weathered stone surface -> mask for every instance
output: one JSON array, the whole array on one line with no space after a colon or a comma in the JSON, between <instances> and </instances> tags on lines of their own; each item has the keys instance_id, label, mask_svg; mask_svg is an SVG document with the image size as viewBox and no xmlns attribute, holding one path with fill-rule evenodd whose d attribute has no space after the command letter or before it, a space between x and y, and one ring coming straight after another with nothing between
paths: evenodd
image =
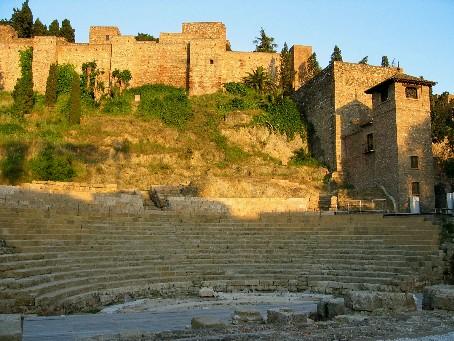
<instances>
[{"instance_id":1,"label":"weathered stone surface","mask_svg":"<svg viewBox=\"0 0 454 341\"><path fill-rule=\"evenodd\" d=\"M317 313L319 318L323 320L324 319L331 319L338 315L342 315L345 314L345 305L344 298L325 298L320 301L317 305Z\"/></svg>"},{"instance_id":2,"label":"weathered stone surface","mask_svg":"<svg viewBox=\"0 0 454 341\"><path fill-rule=\"evenodd\" d=\"M238 323L259 322L263 322L263 318L260 312L259 311L254 309L239 308L234 311L232 318L232 319L234 323Z\"/></svg>"},{"instance_id":3,"label":"weathered stone surface","mask_svg":"<svg viewBox=\"0 0 454 341\"><path fill-rule=\"evenodd\" d=\"M224 322L217 318L209 316L198 316L200 317L196 317L192 318L191 323L191 327L194 329L201 329L206 328L219 329L226 328L226 324Z\"/></svg>"},{"instance_id":4,"label":"weathered stone surface","mask_svg":"<svg viewBox=\"0 0 454 341\"><path fill-rule=\"evenodd\" d=\"M408 293L379 292L371 291L350 291L345 298L345 305L352 310L361 311L367 311L371 312L377 310L408 311L412 311L416 310L416 302L414 296Z\"/></svg>"},{"instance_id":5,"label":"weathered stone surface","mask_svg":"<svg viewBox=\"0 0 454 341\"><path fill-rule=\"evenodd\" d=\"M424 288L423 305L423 309L429 310L438 309L454 311L454 286L446 285L435 285L437 286L432 286Z\"/></svg>"},{"instance_id":6,"label":"weathered stone surface","mask_svg":"<svg viewBox=\"0 0 454 341\"><path fill-rule=\"evenodd\" d=\"M199 297L204 298L214 298L216 295L215 291L211 288L208 288L204 287L199 290Z\"/></svg>"},{"instance_id":7,"label":"weathered stone surface","mask_svg":"<svg viewBox=\"0 0 454 341\"><path fill-rule=\"evenodd\" d=\"M279 308L277 309L271 309L267 311L267 323L286 324L300 324L307 323L308 319L306 314L298 312L294 312L294 310L287 308Z\"/></svg>"},{"instance_id":8,"label":"weathered stone surface","mask_svg":"<svg viewBox=\"0 0 454 341\"><path fill-rule=\"evenodd\" d=\"M22 320L21 315L13 315L8 314L4 315L0 315L0 341L18 341L22 340Z\"/></svg>"}]
</instances>

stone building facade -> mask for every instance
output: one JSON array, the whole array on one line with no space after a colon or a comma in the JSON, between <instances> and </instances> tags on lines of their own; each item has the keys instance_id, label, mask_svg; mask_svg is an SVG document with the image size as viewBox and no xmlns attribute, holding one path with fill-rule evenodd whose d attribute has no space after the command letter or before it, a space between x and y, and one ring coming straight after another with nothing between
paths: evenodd
<instances>
[{"instance_id":1,"label":"stone building facade","mask_svg":"<svg viewBox=\"0 0 454 341\"><path fill-rule=\"evenodd\" d=\"M334 173L335 177L360 189L380 187L393 197L399 211L408 211L410 196L419 196L422 211L431 211L434 207L433 161L430 122L430 88L435 83L403 74L402 69L338 62L334 62L328 67L298 90L295 97L300 104L307 118L315 129L311 138L312 151Z\"/></svg>"},{"instance_id":2,"label":"stone building facade","mask_svg":"<svg viewBox=\"0 0 454 341\"><path fill-rule=\"evenodd\" d=\"M122 36L117 27L90 27L89 44L69 43L61 37L35 37L31 39L17 38L16 32L10 26L0 26L0 89L11 91L20 75L19 60L19 51L29 47L34 47L33 73L35 91L44 92L49 68L52 63L73 64L79 73L83 63L95 61L103 73L102 80L106 85L110 84L110 79L113 69L129 69L132 74L131 86L140 86L146 84L163 84L186 88L191 95L198 95L212 93L220 89L224 83L240 80L261 65L272 73L279 69L280 57L279 53L267 53L227 51L227 41L225 24L217 22L209 23L183 23L182 33L160 33L159 42L149 41L136 41L133 36ZM295 79L298 79L297 72L312 52L312 47L297 45L292 48L292 59L295 72Z\"/></svg>"}]
</instances>

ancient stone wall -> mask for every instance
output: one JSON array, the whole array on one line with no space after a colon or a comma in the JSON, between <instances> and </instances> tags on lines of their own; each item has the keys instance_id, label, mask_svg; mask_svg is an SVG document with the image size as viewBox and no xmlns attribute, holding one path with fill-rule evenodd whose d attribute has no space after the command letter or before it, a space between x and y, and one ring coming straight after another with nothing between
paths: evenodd
<instances>
[{"instance_id":1,"label":"ancient stone wall","mask_svg":"<svg viewBox=\"0 0 454 341\"><path fill-rule=\"evenodd\" d=\"M95 61L103 73L102 80L107 88L110 84L110 75L116 69L129 69L132 74L131 86L138 86L149 84L165 84L185 88L193 95L212 93L220 89L225 82L240 81L257 67L262 66L274 76L278 77L280 58L278 53L231 52L226 50L227 41L225 24L220 23L184 23L181 33L161 33L159 42L137 42L133 36L121 36L119 29L115 27L91 27L89 44L73 44L56 37L37 37L33 39L18 39L17 35L11 27L5 26L0 27L0 87L11 92L20 74L18 52L29 46L35 47L35 59L33 67L35 91L44 92L50 64L56 62L73 64L80 74L82 63ZM299 63L303 63L307 54L297 52L294 59ZM308 47L294 51L307 51Z\"/></svg>"},{"instance_id":2,"label":"ancient stone wall","mask_svg":"<svg viewBox=\"0 0 454 341\"><path fill-rule=\"evenodd\" d=\"M299 104L305 116L313 127L313 132L309 138L310 142L311 152L332 170L335 169L336 164L334 143L336 134L335 126L334 87L333 68L330 66L325 69L318 75L298 90L295 95L295 99Z\"/></svg>"},{"instance_id":3,"label":"ancient stone wall","mask_svg":"<svg viewBox=\"0 0 454 341\"><path fill-rule=\"evenodd\" d=\"M402 208L408 207L408 197L412 195L411 191L413 182L418 182L420 187L420 197L422 210L431 212L434 207L434 172L432 151L431 130L430 105L430 87L421 85L417 86L418 99L407 98L405 93L406 85L401 83L395 83L397 136L399 175L399 198ZM418 156L418 168L412 169L410 156Z\"/></svg>"},{"instance_id":4,"label":"ancient stone wall","mask_svg":"<svg viewBox=\"0 0 454 341\"><path fill-rule=\"evenodd\" d=\"M395 186L399 183L398 166L397 129L396 123L395 102L391 100L381 103L379 94L374 94L374 112L367 107L367 116L361 117L361 107L349 114L352 116L357 114L359 119L349 122L347 134L342 137L344 149L343 152L343 169L346 181L353 185L359 189L384 186L386 190L396 201L399 196L399 186ZM367 134L373 134L373 151L368 151L367 140ZM394 94L394 89L390 87L389 92L390 99Z\"/></svg>"}]
</instances>

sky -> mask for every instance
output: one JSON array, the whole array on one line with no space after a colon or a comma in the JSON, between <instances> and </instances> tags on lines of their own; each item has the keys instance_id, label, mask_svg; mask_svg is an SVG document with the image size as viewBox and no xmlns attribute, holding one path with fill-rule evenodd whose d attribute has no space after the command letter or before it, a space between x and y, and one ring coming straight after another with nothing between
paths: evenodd
<instances>
[{"instance_id":1,"label":"sky","mask_svg":"<svg viewBox=\"0 0 454 341\"><path fill-rule=\"evenodd\" d=\"M221 21L226 24L228 37L233 50L250 51L254 49L253 41L262 26L268 35L274 37L280 50L285 42L290 46L297 44L312 46L322 67L326 67L335 44L340 47L344 61L356 62L368 55L370 65L380 65L382 55L388 55L390 62L397 63L409 74L438 82L434 89L435 94L447 91L454 94L454 0L259 0L147 0L29 0L35 18L39 17L42 22L49 24L52 20L68 18L76 30L76 42L87 42L89 27L106 25L119 27L123 35L135 35L141 31L158 37L160 32L180 32L182 22L205 21ZM0 0L0 18L10 18L13 8L21 6L23 0Z\"/></svg>"}]
</instances>

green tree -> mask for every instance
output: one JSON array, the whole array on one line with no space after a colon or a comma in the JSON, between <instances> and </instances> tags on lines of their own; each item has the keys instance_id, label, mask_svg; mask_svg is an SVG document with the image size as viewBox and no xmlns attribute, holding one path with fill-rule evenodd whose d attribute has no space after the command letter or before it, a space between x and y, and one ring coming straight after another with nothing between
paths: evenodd
<instances>
[{"instance_id":1,"label":"green tree","mask_svg":"<svg viewBox=\"0 0 454 341\"><path fill-rule=\"evenodd\" d=\"M50 67L49 74L47 79L45 97L45 101L46 105L50 107L54 106L57 100L57 92L58 72L58 68L57 64L52 64Z\"/></svg>"},{"instance_id":2,"label":"green tree","mask_svg":"<svg viewBox=\"0 0 454 341\"><path fill-rule=\"evenodd\" d=\"M11 22L7 19L1 19L0 21L0 25L11 25Z\"/></svg>"},{"instance_id":3,"label":"green tree","mask_svg":"<svg viewBox=\"0 0 454 341\"><path fill-rule=\"evenodd\" d=\"M314 51L308 59L307 62L301 65L299 71L299 79L302 85L308 81L314 77L319 73L321 72L321 68L318 62L316 53Z\"/></svg>"},{"instance_id":4,"label":"green tree","mask_svg":"<svg viewBox=\"0 0 454 341\"><path fill-rule=\"evenodd\" d=\"M340 48L336 45L335 46L333 52L331 55L331 59L330 63L332 63L336 61L343 61Z\"/></svg>"},{"instance_id":5,"label":"green tree","mask_svg":"<svg viewBox=\"0 0 454 341\"><path fill-rule=\"evenodd\" d=\"M59 36L64 38L69 42L74 43L75 41L75 31L72 27L70 21L71 20L65 19L62 22L61 28L59 34Z\"/></svg>"},{"instance_id":6,"label":"green tree","mask_svg":"<svg viewBox=\"0 0 454 341\"><path fill-rule=\"evenodd\" d=\"M42 23L39 18L37 18L34 23L33 26L33 36L44 36L48 35L48 31L47 26Z\"/></svg>"},{"instance_id":7,"label":"green tree","mask_svg":"<svg viewBox=\"0 0 454 341\"><path fill-rule=\"evenodd\" d=\"M81 84L79 75L76 72L73 76L71 89L69 101L70 103L70 108L68 120L69 124L73 125L80 124L81 108L81 93L80 84Z\"/></svg>"},{"instance_id":8,"label":"green tree","mask_svg":"<svg viewBox=\"0 0 454 341\"><path fill-rule=\"evenodd\" d=\"M49 28L48 32L50 36L59 36L60 34L60 25L58 20L53 20L49 26Z\"/></svg>"},{"instance_id":9,"label":"green tree","mask_svg":"<svg viewBox=\"0 0 454 341\"><path fill-rule=\"evenodd\" d=\"M17 33L19 38L31 38L33 35L33 15L28 3L29 3L29 0L26 0L22 5L21 9L15 8L13 9L13 13L10 21L12 26L13 26Z\"/></svg>"},{"instance_id":10,"label":"green tree","mask_svg":"<svg viewBox=\"0 0 454 341\"><path fill-rule=\"evenodd\" d=\"M136 41L152 41L159 42L159 38L155 38L154 36L146 33L138 33L135 37Z\"/></svg>"},{"instance_id":11,"label":"green tree","mask_svg":"<svg viewBox=\"0 0 454 341\"><path fill-rule=\"evenodd\" d=\"M291 54L288 48L287 43L284 43L284 47L281 51L280 58L281 58L280 69L280 85L282 89L284 95L290 95L293 91L293 86L294 72L292 67Z\"/></svg>"},{"instance_id":12,"label":"green tree","mask_svg":"<svg viewBox=\"0 0 454 341\"><path fill-rule=\"evenodd\" d=\"M114 81L114 87L118 88L120 94L129 86L129 82L130 82L132 78L132 73L128 70L123 70L115 69L112 73L112 77ZM115 96L115 91L113 91L113 92Z\"/></svg>"},{"instance_id":13,"label":"green tree","mask_svg":"<svg viewBox=\"0 0 454 341\"><path fill-rule=\"evenodd\" d=\"M72 158L67 154L60 150L56 150L55 146L48 143L30 163L32 173L35 179L49 181L47 180L56 181L70 181L76 174L72 166Z\"/></svg>"},{"instance_id":14,"label":"green tree","mask_svg":"<svg viewBox=\"0 0 454 341\"><path fill-rule=\"evenodd\" d=\"M442 142L447 141L448 145L453 152L454 150L454 101L449 101L449 92L445 92L440 95L435 95L431 96L431 116L432 138L433 142L438 143Z\"/></svg>"},{"instance_id":15,"label":"green tree","mask_svg":"<svg viewBox=\"0 0 454 341\"><path fill-rule=\"evenodd\" d=\"M261 65L260 67L259 67L251 73L247 73L249 74L244 78L244 83L248 86L254 89L260 93L263 93L269 91L272 87L272 82L269 75Z\"/></svg>"},{"instance_id":16,"label":"green tree","mask_svg":"<svg viewBox=\"0 0 454 341\"><path fill-rule=\"evenodd\" d=\"M381 66L384 67L388 67L390 66L389 61L387 56L382 56Z\"/></svg>"},{"instance_id":17,"label":"green tree","mask_svg":"<svg viewBox=\"0 0 454 341\"><path fill-rule=\"evenodd\" d=\"M365 57L361 59L358 63L359 64L368 64L368 56L365 56Z\"/></svg>"},{"instance_id":18,"label":"green tree","mask_svg":"<svg viewBox=\"0 0 454 341\"><path fill-rule=\"evenodd\" d=\"M12 94L14 100L14 104L13 106L14 110L18 115L22 116L26 114L30 114L33 108L34 104L33 79L32 67L33 57L33 48L30 47L25 50L20 51L20 56L21 78L18 79Z\"/></svg>"},{"instance_id":19,"label":"green tree","mask_svg":"<svg viewBox=\"0 0 454 341\"><path fill-rule=\"evenodd\" d=\"M263 28L263 26L260 31L260 36L255 38L253 42L256 46L255 52L268 52L272 53L276 52L277 45L278 44L274 43L274 38L272 37L267 36Z\"/></svg>"}]
</instances>

